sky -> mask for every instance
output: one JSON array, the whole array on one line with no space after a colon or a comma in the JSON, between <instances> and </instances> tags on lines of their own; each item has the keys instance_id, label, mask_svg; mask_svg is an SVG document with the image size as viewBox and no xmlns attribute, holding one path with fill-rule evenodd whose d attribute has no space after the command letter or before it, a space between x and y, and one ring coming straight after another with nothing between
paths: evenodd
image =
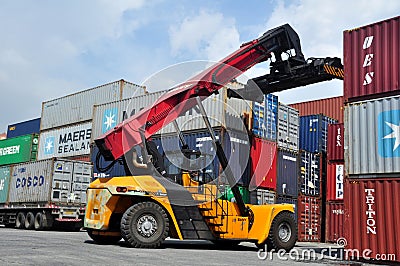
<instances>
[{"instance_id":1,"label":"sky","mask_svg":"<svg viewBox=\"0 0 400 266\"><path fill-rule=\"evenodd\" d=\"M0 115L0 133L7 130L7 125L39 117L41 113L42 102L107 83L122 79L138 84L146 84L148 91L156 91L170 88L180 78L173 78L163 83L148 81L154 74L177 64L194 61L217 61L239 48L242 43L255 39L267 30L286 23L290 24L299 35L305 57L343 57L343 31L400 15L400 1L394 0L323 1L307 0L282 1L278 0L231 1L227 0L182 1L144 0L96 0L78 1L26 0L22 1L2 0L0 4L0 90L1 94ZM297 102L342 95L343 82L336 80L279 93L280 101L287 104ZM269 64L259 64L246 73L247 78L267 74Z\"/></svg>"}]
</instances>

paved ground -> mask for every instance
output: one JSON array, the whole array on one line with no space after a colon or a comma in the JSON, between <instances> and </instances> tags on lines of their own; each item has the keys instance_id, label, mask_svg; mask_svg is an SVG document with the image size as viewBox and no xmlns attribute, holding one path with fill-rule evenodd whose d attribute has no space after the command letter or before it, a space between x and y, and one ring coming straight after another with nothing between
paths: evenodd
<instances>
[{"instance_id":1,"label":"paved ground","mask_svg":"<svg viewBox=\"0 0 400 266\"><path fill-rule=\"evenodd\" d=\"M118 245L98 245L91 241L86 232L30 231L4 228L0 228L0 265L118 265L197 265L290 265L294 266L301 265L363 265L359 263L346 262L339 260L320 259L320 254L323 248L334 250L337 246L313 243L298 243L290 255L281 256L275 252L272 256L260 251L251 243L243 243L232 249L219 249L211 243L206 241L189 241L167 240L164 246L159 249L138 249L127 247L122 239ZM305 250L314 250L318 260L310 260L306 253L301 253ZM301 260L301 254L307 257ZM296 257L300 261L295 261Z\"/></svg>"}]
</instances>

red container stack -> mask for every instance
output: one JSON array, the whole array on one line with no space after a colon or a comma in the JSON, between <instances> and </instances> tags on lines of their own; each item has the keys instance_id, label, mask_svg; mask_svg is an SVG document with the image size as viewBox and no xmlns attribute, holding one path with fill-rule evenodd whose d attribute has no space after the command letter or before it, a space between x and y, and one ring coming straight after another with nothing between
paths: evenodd
<instances>
[{"instance_id":1,"label":"red container stack","mask_svg":"<svg viewBox=\"0 0 400 266\"><path fill-rule=\"evenodd\" d=\"M321 202L320 198L308 196L300 195L298 198L297 206L298 208L297 215L298 213L298 241L315 242L319 242L321 239L321 229L322 231L321 224Z\"/></svg>"},{"instance_id":2,"label":"red container stack","mask_svg":"<svg viewBox=\"0 0 400 266\"><path fill-rule=\"evenodd\" d=\"M400 147L397 143L396 128L400 123L400 108L397 100L400 92L400 15L393 18L344 32L344 65L345 77L344 82L345 114L345 161L344 198L345 226L344 237L347 243L346 250L356 250L358 254L349 259L368 259L400 263L400 235L398 231L400 224L400 173L399 169Z\"/></svg>"}]
</instances>

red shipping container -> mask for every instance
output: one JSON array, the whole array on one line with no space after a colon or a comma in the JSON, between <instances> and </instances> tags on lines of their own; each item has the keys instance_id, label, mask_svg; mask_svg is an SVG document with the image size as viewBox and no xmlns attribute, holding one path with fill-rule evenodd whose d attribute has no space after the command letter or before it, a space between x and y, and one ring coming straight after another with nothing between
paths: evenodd
<instances>
[{"instance_id":1,"label":"red shipping container","mask_svg":"<svg viewBox=\"0 0 400 266\"><path fill-rule=\"evenodd\" d=\"M252 190L258 187L276 190L277 162L277 146L276 142L269 141L258 137L253 137L250 155L251 173L250 171L251 179L249 188Z\"/></svg>"},{"instance_id":2,"label":"red shipping container","mask_svg":"<svg viewBox=\"0 0 400 266\"><path fill-rule=\"evenodd\" d=\"M338 238L343 238L344 234L344 202L327 202L326 204L325 237L325 241L328 242L337 242Z\"/></svg>"},{"instance_id":3,"label":"red shipping container","mask_svg":"<svg viewBox=\"0 0 400 266\"><path fill-rule=\"evenodd\" d=\"M343 116L344 117L344 96L338 96L334 97L316 100L310 101L291 104L289 106L298 110L299 110L299 116L305 116L309 115L322 114L331 118L338 120L339 124L344 122Z\"/></svg>"},{"instance_id":4,"label":"red shipping container","mask_svg":"<svg viewBox=\"0 0 400 266\"><path fill-rule=\"evenodd\" d=\"M338 200L343 201L344 187L343 181L344 179L344 166L343 162L341 163L328 163L327 168L326 190L326 200L329 201L334 201Z\"/></svg>"},{"instance_id":5,"label":"red shipping container","mask_svg":"<svg viewBox=\"0 0 400 266\"><path fill-rule=\"evenodd\" d=\"M400 178L387 178L383 179L345 179L345 193L344 197L345 211L345 238L347 242L346 249L357 249L362 257L363 252L367 254L371 259L394 260L400 263Z\"/></svg>"},{"instance_id":6,"label":"red shipping container","mask_svg":"<svg viewBox=\"0 0 400 266\"><path fill-rule=\"evenodd\" d=\"M399 94L400 84L400 15L393 18L355 29L344 31L344 97L346 102L351 102Z\"/></svg>"},{"instance_id":7,"label":"red shipping container","mask_svg":"<svg viewBox=\"0 0 400 266\"><path fill-rule=\"evenodd\" d=\"M345 124L342 123L338 124L329 124L328 127L327 148L327 160L330 161L344 161L344 125Z\"/></svg>"},{"instance_id":8,"label":"red shipping container","mask_svg":"<svg viewBox=\"0 0 400 266\"><path fill-rule=\"evenodd\" d=\"M320 198L307 196L299 196L298 199L298 241L317 242L321 241L321 202Z\"/></svg>"}]
</instances>

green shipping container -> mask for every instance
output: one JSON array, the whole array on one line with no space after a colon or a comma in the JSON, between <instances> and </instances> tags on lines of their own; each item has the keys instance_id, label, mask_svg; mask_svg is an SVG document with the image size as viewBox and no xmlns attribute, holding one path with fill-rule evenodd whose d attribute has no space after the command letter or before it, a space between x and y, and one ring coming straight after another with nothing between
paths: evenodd
<instances>
[{"instance_id":1,"label":"green shipping container","mask_svg":"<svg viewBox=\"0 0 400 266\"><path fill-rule=\"evenodd\" d=\"M0 167L0 204L2 204L6 202L8 197L9 186L10 174L10 167L8 166L2 166L4 167Z\"/></svg>"},{"instance_id":2,"label":"green shipping container","mask_svg":"<svg viewBox=\"0 0 400 266\"><path fill-rule=\"evenodd\" d=\"M231 201L231 202L235 201L233 193L230 187L231 186L226 186L225 189L220 198L226 200ZM245 204L246 202L246 204L250 203L250 197L248 188L240 186L239 185L239 190Z\"/></svg>"},{"instance_id":3,"label":"green shipping container","mask_svg":"<svg viewBox=\"0 0 400 266\"><path fill-rule=\"evenodd\" d=\"M13 164L31 161L35 161L37 156L38 144L38 134L32 134L30 135L25 135L13 138L2 140L0 140L0 165L4 165Z\"/></svg>"}]
</instances>

